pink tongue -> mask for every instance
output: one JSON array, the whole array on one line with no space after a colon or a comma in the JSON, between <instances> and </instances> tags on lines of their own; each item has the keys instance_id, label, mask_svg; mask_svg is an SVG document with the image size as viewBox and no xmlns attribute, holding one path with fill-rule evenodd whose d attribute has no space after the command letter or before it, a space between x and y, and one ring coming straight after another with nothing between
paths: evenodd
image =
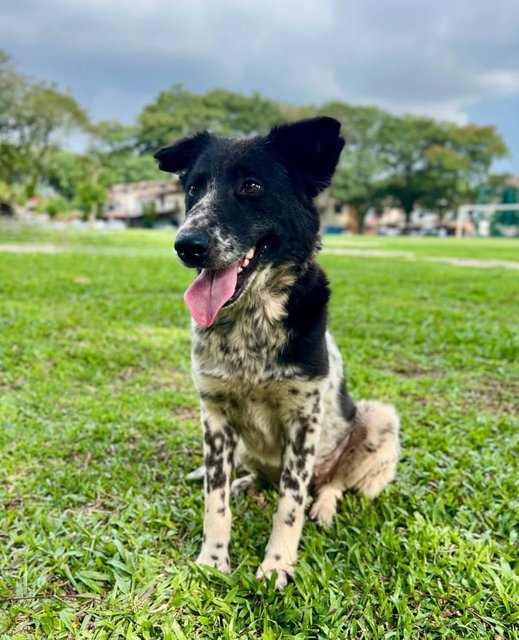
<instances>
[{"instance_id":1,"label":"pink tongue","mask_svg":"<svg viewBox=\"0 0 519 640\"><path fill-rule=\"evenodd\" d=\"M210 327L214 322L220 310L224 305L232 296L236 288L238 269L242 261L240 260L226 268L221 270L212 270L204 269L185 293L184 298L186 304L192 316L198 324L205 328Z\"/></svg>"}]
</instances>

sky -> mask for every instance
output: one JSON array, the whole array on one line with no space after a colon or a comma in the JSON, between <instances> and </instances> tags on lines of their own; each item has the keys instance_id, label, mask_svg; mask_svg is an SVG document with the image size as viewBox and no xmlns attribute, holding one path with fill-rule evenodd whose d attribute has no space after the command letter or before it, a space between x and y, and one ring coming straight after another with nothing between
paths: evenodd
<instances>
[{"instance_id":1,"label":"sky","mask_svg":"<svg viewBox=\"0 0 519 640\"><path fill-rule=\"evenodd\" d=\"M258 91L267 97L299 104L319 104L334 98L355 104L373 104L393 112L421 114L457 122L495 125L509 146L513 156L498 163L498 170L519 174L519 0L192 0L0 0L0 46L12 56L19 71L54 82L74 95L94 119L115 119L128 123L163 90L178 82L201 93L217 86L244 93Z\"/></svg>"}]
</instances>

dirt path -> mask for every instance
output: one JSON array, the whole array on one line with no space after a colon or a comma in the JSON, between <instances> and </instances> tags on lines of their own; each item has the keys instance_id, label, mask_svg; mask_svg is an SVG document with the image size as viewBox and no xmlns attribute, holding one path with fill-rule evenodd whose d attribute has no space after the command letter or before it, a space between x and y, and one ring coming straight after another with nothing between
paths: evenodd
<instances>
[{"instance_id":1,"label":"dirt path","mask_svg":"<svg viewBox=\"0 0 519 640\"><path fill-rule=\"evenodd\" d=\"M331 247L321 250L324 255L340 255L367 258L391 258L440 263L447 264L452 266L485 269L494 268L501 268L515 270L519 270L519 262L488 259L480 259L449 257L417 257L413 252L405 251L397 251L377 249L335 248ZM0 252L24 254L33 253L53 254L65 252L83 252L83 248L52 245L52 244L0 244ZM105 248L98 253L109 256L112 252L111 248ZM120 249L114 248L113 255L120 253ZM89 247L88 253L97 251ZM138 250L135 255L141 255Z\"/></svg>"},{"instance_id":2,"label":"dirt path","mask_svg":"<svg viewBox=\"0 0 519 640\"><path fill-rule=\"evenodd\" d=\"M432 262L448 264L452 266L463 267L486 269L491 268L502 268L515 270L519 270L519 262L488 259L456 258L457 257L417 257L414 253L403 251L378 250L348 249L344 248L327 248L322 251L323 254L353 256L355 257L378 258L403 258L411 260Z\"/></svg>"}]
</instances>

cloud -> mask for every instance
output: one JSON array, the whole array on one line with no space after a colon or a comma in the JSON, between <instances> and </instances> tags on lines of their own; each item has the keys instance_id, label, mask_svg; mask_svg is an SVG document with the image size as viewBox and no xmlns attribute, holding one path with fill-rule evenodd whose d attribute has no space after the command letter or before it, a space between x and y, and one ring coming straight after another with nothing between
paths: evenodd
<instances>
[{"instance_id":1,"label":"cloud","mask_svg":"<svg viewBox=\"0 0 519 640\"><path fill-rule=\"evenodd\" d=\"M365 0L361 3L351 0L263 0L256 2L243 0L90 0L20 0L3 7L0 22L0 41L29 71L58 81L78 96L96 116L129 119L161 90L178 81L200 92L219 85L243 92L258 90L272 98L301 103L318 103L335 98L363 104L376 104L396 112L420 113L464 123L473 104L495 95L519 96L519 13L515 0L437 0L433 4L411 0Z\"/></svg>"},{"instance_id":2,"label":"cloud","mask_svg":"<svg viewBox=\"0 0 519 640\"><path fill-rule=\"evenodd\" d=\"M480 74L477 78L477 82L484 92L499 95L510 95L519 94L519 69L494 69Z\"/></svg>"}]
</instances>

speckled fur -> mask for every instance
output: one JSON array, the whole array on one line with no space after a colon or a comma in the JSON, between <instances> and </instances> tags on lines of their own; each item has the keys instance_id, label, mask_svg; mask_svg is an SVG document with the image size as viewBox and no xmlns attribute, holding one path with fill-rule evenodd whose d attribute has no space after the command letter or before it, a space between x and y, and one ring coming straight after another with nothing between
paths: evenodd
<instances>
[{"instance_id":1,"label":"speckled fur","mask_svg":"<svg viewBox=\"0 0 519 640\"><path fill-rule=\"evenodd\" d=\"M211 239L206 253L188 266L217 270L228 267L255 246L260 256L235 303L222 307L213 325L205 328L193 323L192 363L194 381L200 397L204 433L205 483L204 539L198 561L230 572L231 491L249 489L258 475L278 485L280 497L265 555L256 575L262 578L276 573L276 587L284 587L293 572L309 496L316 496L310 515L321 524L331 524L339 497L349 488L374 498L394 476L398 454L398 417L392 406L372 401L353 402L347 392L341 355L326 328L327 305L330 293L326 277L314 259L319 246L318 217L312 198L329 184L344 142L339 135L340 123L326 117L274 128L268 136L236 141L217 138L203 132L156 153L162 169L185 174L187 218L178 235L193 227ZM263 189L251 198L240 192L240 181L252 175ZM237 463L249 472L249 477L232 484L232 472Z\"/></svg>"},{"instance_id":2,"label":"speckled fur","mask_svg":"<svg viewBox=\"0 0 519 640\"><path fill-rule=\"evenodd\" d=\"M236 457L239 463L255 476L261 476L280 486L280 499L264 560L258 571L259 576L277 573L277 586L282 588L293 571L309 492L312 485L317 496L310 515L322 524L331 525L338 499L346 489L356 490L374 498L394 476L398 452L398 417L391 407L372 401L359 403L348 421L345 417L340 399L344 384L342 358L330 333L326 332L326 346L329 368L327 375L310 380L297 366L283 364L279 357L290 338L285 323L288 292L295 279L293 266L282 269L265 269L251 285L242 303L223 313L218 323L208 331L193 324L193 373L204 411L209 410L218 416L210 427L214 432L228 424L237 435ZM220 522L216 536L226 550L230 531L230 509L228 504L230 468L224 493L226 518L219 518L217 510L206 510L205 542L198 561L206 564L211 558L210 547L215 545L215 522ZM231 567L228 555L218 554L218 560L210 562L224 571ZM206 444L206 457L211 455L211 449ZM351 452L355 446L356 458Z\"/></svg>"}]
</instances>

